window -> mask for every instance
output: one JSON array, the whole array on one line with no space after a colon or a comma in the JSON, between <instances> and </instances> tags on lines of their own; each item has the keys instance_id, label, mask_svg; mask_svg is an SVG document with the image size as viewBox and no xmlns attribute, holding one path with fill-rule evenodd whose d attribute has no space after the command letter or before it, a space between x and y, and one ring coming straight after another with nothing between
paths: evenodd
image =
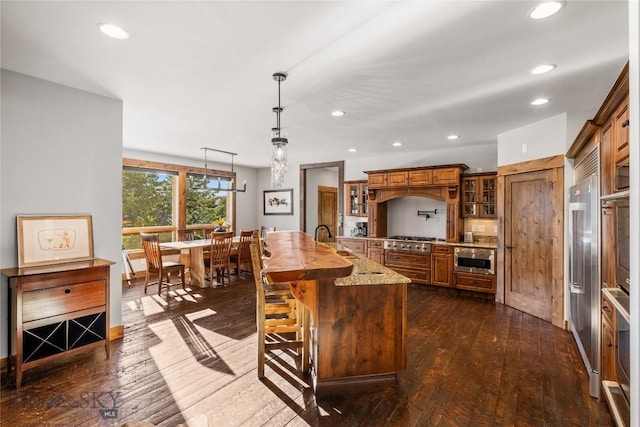
<instances>
[{"instance_id":1,"label":"window","mask_svg":"<svg viewBox=\"0 0 640 427\"><path fill-rule=\"evenodd\" d=\"M198 237L204 237L204 229L215 228L217 221L223 220L234 229L235 213L235 197L229 192L202 189L204 178L204 169L184 166L128 159L124 159L122 177L122 241L124 248L130 250L141 249L140 232L160 233L160 241L175 241L176 230L185 228L193 229ZM235 177L234 173L209 170L207 188L229 188Z\"/></svg>"}]
</instances>

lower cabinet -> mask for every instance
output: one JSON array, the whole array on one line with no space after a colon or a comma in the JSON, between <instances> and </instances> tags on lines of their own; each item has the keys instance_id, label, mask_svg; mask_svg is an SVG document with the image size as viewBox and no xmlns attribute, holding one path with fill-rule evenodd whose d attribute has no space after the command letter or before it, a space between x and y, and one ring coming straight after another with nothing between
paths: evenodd
<instances>
[{"instance_id":1,"label":"lower cabinet","mask_svg":"<svg viewBox=\"0 0 640 427\"><path fill-rule=\"evenodd\" d=\"M432 245L431 264L431 284L439 286L451 287L453 283L453 253L452 255L453 248L452 246L438 245Z\"/></svg>"},{"instance_id":2,"label":"lower cabinet","mask_svg":"<svg viewBox=\"0 0 640 427\"><path fill-rule=\"evenodd\" d=\"M454 272L454 287L460 289L496 294L496 279L494 275L488 275Z\"/></svg>"},{"instance_id":3,"label":"lower cabinet","mask_svg":"<svg viewBox=\"0 0 640 427\"><path fill-rule=\"evenodd\" d=\"M367 257L371 260L376 262L384 266L384 245L382 240L376 240L370 239L367 243Z\"/></svg>"},{"instance_id":4,"label":"lower cabinet","mask_svg":"<svg viewBox=\"0 0 640 427\"><path fill-rule=\"evenodd\" d=\"M367 255L367 243L366 239L356 239L337 237L337 243L347 248L353 252L360 254Z\"/></svg>"},{"instance_id":5,"label":"lower cabinet","mask_svg":"<svg viewBox=\"0 0 640 427\"><path fill-rule=\"evenodd\" d=\"M385 266L410 279L413 283L426 284L431 284L431 253L426 253L395 251L385 251Z\"/></svg>"},{"instance_id":6,"label":"lower cabinet","mask_svg":"<svg viewBox=\"0 0 640 427\"><path fill-rule=\"evenodd\" d=\"M7 344L10 351L8 362L8 372L15 368L16 386L20 389L23 372L34 367L49 363L53 359L67 357L71 354L100 346L104 348L109 358L109 281L111 261L96 259L95 260L48 266L19 269L15 268L3 269L1 273L9 278L9 315L11 324L7 338Z\"/></svg>"},{"instance_id":7,"label":"lower cabinet","mask_svg":"<svg viewBox=\"0 0 640 427\"><path fill-rule=\"evenodd\" d=\"M601 353L600 381L617 381L615 369L616 359L616 315L615 308L606 298L602 298L602 308Z\"/></svg>"}]
</instances>

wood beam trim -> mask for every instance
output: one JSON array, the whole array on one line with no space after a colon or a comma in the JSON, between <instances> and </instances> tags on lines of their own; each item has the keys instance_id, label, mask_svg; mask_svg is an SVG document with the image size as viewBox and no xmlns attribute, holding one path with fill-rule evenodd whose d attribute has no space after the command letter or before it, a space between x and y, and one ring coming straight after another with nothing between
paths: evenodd
<instances>
[{"instance_id":1,"label":"wood beam trim","mask_svg":"<svg viewBox=\"0 0 640 427\"><path fill-rule=\"evenodd\" d=\"M180 172L204 175L205 170L204 168L180 165L168 163L142 160L127 158L123 158L123 167L128 167L145 169L162 170L176 172ZM225 171L213 169L207 169L208 175L214 175L224 177L235 178L235 172Z\"/></svg>"},{"instance_id":2,"label":"wood beam trim","mask_svg":"<svg viewBox=\"0 0 640 427\"><path fill-rule=\"evenodd\" d=\"M503 176L521 173L531 172L549 169L560 168L564 167L564 163L565 155L557 155L544 158L498 167L497 176Z\"/></svg>"}]
</instances>

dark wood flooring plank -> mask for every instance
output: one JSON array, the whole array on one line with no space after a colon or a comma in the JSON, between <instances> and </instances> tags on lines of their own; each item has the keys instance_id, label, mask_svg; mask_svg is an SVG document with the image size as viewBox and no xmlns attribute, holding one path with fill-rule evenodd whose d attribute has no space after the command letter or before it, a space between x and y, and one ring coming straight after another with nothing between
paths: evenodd
<instances>
[{"instance_id":1,"label":"dark wood flooring plank","mask_svg":"<svg viewBox=\"0 0 640 427\"><path fill-rule=\"evenodd\" d=\"M98 349L25 372L22 390L16 391L4 375L0 397L2 426L114 426L129 421L150 421L160 426L219 426L419 426L612 425L606 405L589 397L586 373L571 334L511 308L414 285L409 286L408 311L408 368L398 375L398 387L383 387L374 391L356 389L316 398L308 375L299 374L300 359L284 351L269 352L265 379L256 378L257 348L255 332L255 290L251 279L212 289L173 289L169 295L143 294L140 282L131 288L123 287L124 338L113 343L110 360ZM107 407L108 392L117 396L118 419L103 419L99 412L100 405ZM68 406L75 401L85 406Z\"/></svg>"}]
</instances>

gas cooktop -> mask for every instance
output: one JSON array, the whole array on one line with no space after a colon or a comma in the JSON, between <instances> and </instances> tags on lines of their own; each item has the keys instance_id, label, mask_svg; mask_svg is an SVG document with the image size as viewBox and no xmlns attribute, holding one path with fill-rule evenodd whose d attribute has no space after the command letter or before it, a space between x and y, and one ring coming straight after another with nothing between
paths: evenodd
<instances>
[{"instance_id":1,"label":"gas cooktop","mask_svg":"<svg viewBox=\"0 0 640 427\"><path fill-rule=\"evenodd\" d=\"M445 239L432 237L412 236L407 236L398 235L394 236L391 236L386 238L386 240L394 240L411 241L426 242L439 241L443 242L446 241Z\"/></svg>"}]
</instances>

